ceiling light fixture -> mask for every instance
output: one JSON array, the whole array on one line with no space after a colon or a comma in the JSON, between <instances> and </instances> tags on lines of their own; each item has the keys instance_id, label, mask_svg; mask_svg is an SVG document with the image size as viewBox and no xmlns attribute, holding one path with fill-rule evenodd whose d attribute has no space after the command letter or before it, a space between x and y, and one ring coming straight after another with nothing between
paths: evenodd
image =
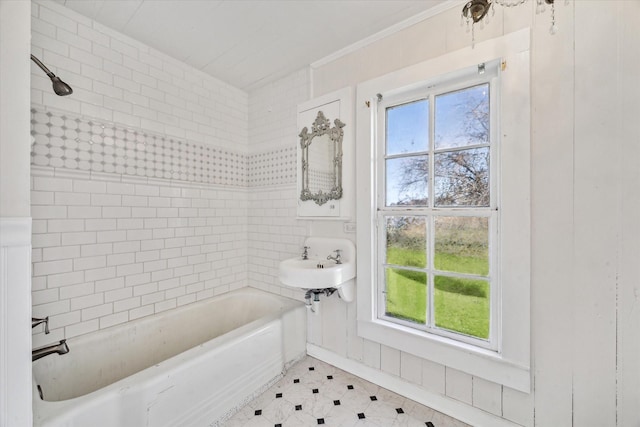
<instances>
[{"instance_id":1,"label":"ceiling light fixture","mask_svg":"<svg viewBox=\"0 0 640 427\"><path fill-rule=\"evenodd\" d=\"M527 2L527 0L470 0L463 7L461 16L463 25L466 19L467 28L467 32L471 31L472 37L472 47L475 43L475 35L474 31L475 25L478 22L482 30L483 26L489 23L490 19L495 13L495 4L509 8L521 5ZM535 0L537 4L536 7L536 13L539 14L545 12L545 4L551 5L551 26L549 31L552 35L556 33L557 29L555 22L555 0ZM489 13L490 8L491 12Z\"/></svg>"}]
</instances>

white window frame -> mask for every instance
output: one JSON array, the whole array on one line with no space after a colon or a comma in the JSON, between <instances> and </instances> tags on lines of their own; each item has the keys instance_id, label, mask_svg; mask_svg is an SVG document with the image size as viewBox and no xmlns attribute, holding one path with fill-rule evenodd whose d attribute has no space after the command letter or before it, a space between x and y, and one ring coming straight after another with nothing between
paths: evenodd
<instances>
[{"instance_id":1,"label":"white window frame","mask_svg":"<svg viewBox=\"0 0 640 427\"><path fill-rule=\"evenodd\" d=\"M357 88L357 119L356 164L358 187L357 197L358 335L364 338L524 392L530 392L530 104L530 38L528 30L522 30L502 37L476 44L475 48L467 48L438 57L360 84ZM455 80L477 70L478 64L500 63L499 87L496 91L499 121L495 127L499 133L498 153L492 153L490 171L497 178L492 193L491 208L500 201L500 212L496 217L498 234L492 237L496 254L492 271L491 298L496 304L492 306L492 340L490 345L482 347L472 341L456 339L445 334L436 334L377 318L378 293L376 285L380 271L376 257L378 206L382 192L376 181L380 160L379 121L379 93L383 99L392 99L422 87Z\"/></svg>"},{"instance_id":2,"label":"white window frame","mask_svg":"<svg viewBox=\"0 0 640 427\"><path fill-rule=\"evenodd\" d=\"M499 180L497 164L499 151L497 130L499 74L500 61L495 60L490 63L482 64L482 73L477 67L466 70L466 74L454 73L454 79L442 82L428 81L423 86L399 93L394 96L379 98L377 109L376 149L378 162L376 166L377 210L376 218L377 228L376 255L377 260L376 283L378 288L376 297L377 317L383 321L388 321L488 349L497 351L499 342L497 327L500 302L500 286L498 262L499 244L498 234L499 220L499 192L497 186ZM386 228L384 219L388 216L422 216L427 218L427 245L433 240L435 216L466 216L487 218L489 223L489 251L490 271L486 278L490 285L490 322L489 339L485 340L435 327L434 293L429 295L427 312L428 318L426 326L384 315L386 308L386 289L385 273L386 265L382 260L386 251ZM481 84L489 84L490 128L489 140L486 144L463 146L456 149L471 149L481 147L488 147L490 151L489 171L490 185L490 204L485 207L435 207L434 180L428 179L428 206L420 207L406 207L386 206L386 173L385 169L386 145L385 137L387 129L386 112L388 108L420 100L429 100L429 140L427 150L419 153L429 155L429 177L433 177L436 153L450 151L451 149L437 149L433 146L434 138L435 97ZM435 285L429 272L434 270L434 249L429 246L426 272L428 276L427 293L432 292Z\"/></svg>"}]
</instances>

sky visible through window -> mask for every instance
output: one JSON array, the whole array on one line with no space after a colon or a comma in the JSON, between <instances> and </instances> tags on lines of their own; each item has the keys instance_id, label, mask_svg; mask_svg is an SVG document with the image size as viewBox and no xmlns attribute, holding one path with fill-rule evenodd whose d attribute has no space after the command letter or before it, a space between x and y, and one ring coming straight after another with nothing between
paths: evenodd
<instances>
[{"instance_id":1,"label":"sky visible through window","mask_svg":"<svg viewBox=\"0 0 640 427\"><path fill-rule=\"evenodd\" d=\"M441 94L435 97L434 132L434 148L438 150L456 148L472 145L489 143L489 84L485 83L460 90ZM429 151L429 113L430 103L428 98L387 108L386 113L386 156L410 155L412 153L425 153ZM388 159L386 163L386 205L410 204L425 205L427 201L429 160L427 155L420 156L405 156Z\"/></svg>"},{"instance_id":2,"label":"sky visible through window","mask_svg":"<svg viewBox=\"0 0 640 427\"><path fill-rule=\"evenodd\" d=\"M429 126L429 103L426 99L389 108L387 111L387 155L403 154L428 150Z\"/></svg>"}]
</instances>

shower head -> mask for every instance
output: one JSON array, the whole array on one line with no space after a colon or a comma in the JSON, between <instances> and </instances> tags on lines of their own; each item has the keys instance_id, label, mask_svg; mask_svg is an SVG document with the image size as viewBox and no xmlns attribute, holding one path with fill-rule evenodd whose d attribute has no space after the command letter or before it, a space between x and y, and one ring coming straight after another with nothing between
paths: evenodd
<instances>
[{"instance_id":1,"label":"shower head","mask_svg":"<svg viewBox=\"0 0 640 427\"><path fill-rule=\"evenodd\" d=\"M64 96L72 94L73 92L72 88L58 77L53 74L44 64L33 55L31 53L31 58L47 75L51 80L53 85L53 89L56 94L60 96Z\"/></svg>"},{"instance_id":2,"label":"shower head","mask_svg":"<svg viewBox=\"0 0 640 427\"><path fill-rule=\"evenodd\" d=\"M73 93L73 89L67 84L64 82L58 77L54 75L55 76L50 76L53 85L53 89L56 94L60 96L64 96L69 95Z\"/></svg>"}]
</instances>

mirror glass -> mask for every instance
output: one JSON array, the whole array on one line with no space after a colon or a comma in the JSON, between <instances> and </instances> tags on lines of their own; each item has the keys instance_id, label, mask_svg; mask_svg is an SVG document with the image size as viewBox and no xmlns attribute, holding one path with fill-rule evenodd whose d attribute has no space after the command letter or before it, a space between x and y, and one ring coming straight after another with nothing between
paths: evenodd
<instances>
[{"instance_id":1,"label":"mirror glass","mask_svg":"<svg viewBox=\"0 0 640 427\"><path fill-rule=\"evenodd\" d=\"M300 139L302 160L302 188L300 197L302 201L312 200L320 206L330 200L339 200L342 196L342 153L343 127L346 125L336 118L332 127L329 119L325 117L323 111L318 111L318 115L311 127L311 133L308 128L304 127L299 135Z\"/></svg>"},{"instance_id":2,"label":"mirror glass","mask_svg":"<svg viewBox=\"0 0 640 427\"><path fill-rule=\"evenodd\" d=\"M335 148L327 134L313 138L313 143L308 146L309 158L311 161L308 168L308 186L310 193L314 194L322 192L327 193L331 191L335 184L335 171L333 165L333 160L335 157Z\"/></svg>"}]
</instances>

